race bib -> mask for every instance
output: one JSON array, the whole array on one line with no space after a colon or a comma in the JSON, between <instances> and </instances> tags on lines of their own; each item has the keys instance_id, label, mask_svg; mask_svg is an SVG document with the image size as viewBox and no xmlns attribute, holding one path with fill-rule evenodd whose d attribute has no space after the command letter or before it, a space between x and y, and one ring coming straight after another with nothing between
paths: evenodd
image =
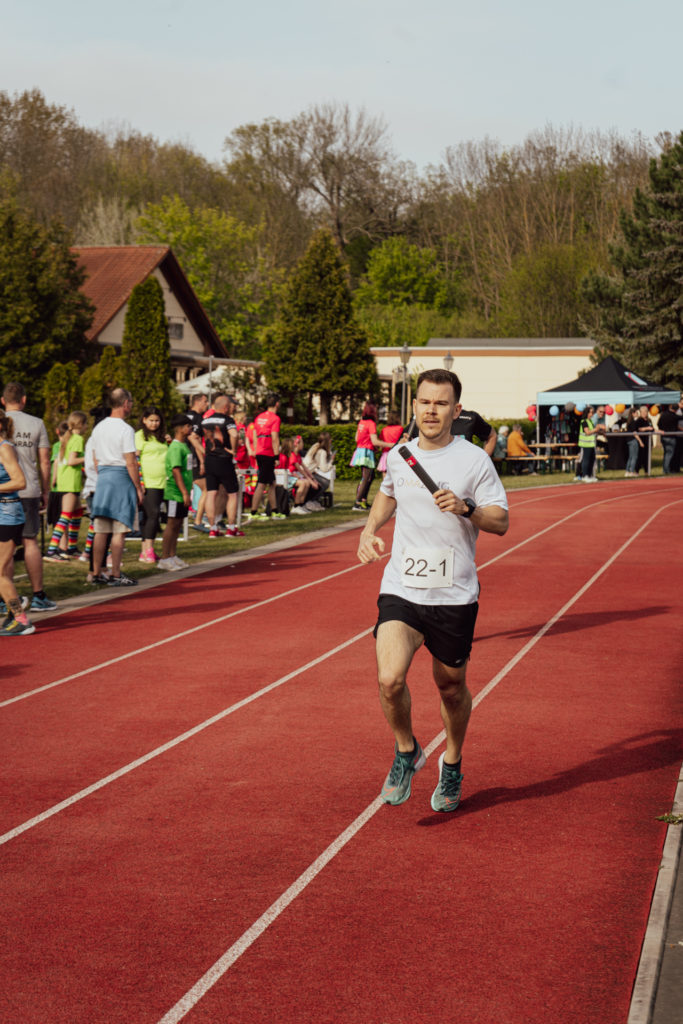
<instances>
[{"instance_id":1,"label":"race bib","mask_svg":"<svg viewBox=\"0 0 683 1024\"><path fill-rule=\"evenodd\" d=\"M453 565L454 553L452 547L436 548L427 547L423 548L406 547L402 553L401 566L401 582L405 587L422 589L441 588L451 587L453 583Z\"/></svg>"}]
</instances>

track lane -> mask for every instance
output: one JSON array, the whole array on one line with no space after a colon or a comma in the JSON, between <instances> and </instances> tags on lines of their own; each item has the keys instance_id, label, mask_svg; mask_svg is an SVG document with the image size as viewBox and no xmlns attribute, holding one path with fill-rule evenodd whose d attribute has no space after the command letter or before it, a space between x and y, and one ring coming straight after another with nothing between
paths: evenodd
<instances>
[{"instance_id":1,"label":"track lane","mask_svg":"<svg viewBox=\"0 0 683 1024\"><path fill-rule=\"evenodd\" d=\"M75 680L62 690L42 695L39 710L31 701L2 709L9 737L5 767L0 766L0 777L12 784L12 799L0 808L0 832L4 833L92 784L97 779L111 774L247 697L252 690L268 684L274 676L264 672L259 629L263 627L263 608L254 608L239 619L240 633L211 630L201 634L205 671L195 678L177 657L169 658L171 647L147 652L137 660L137 671L128 663L110 666L94 675ZM277 652L280 675L289 673L312 657L320 656L338 642L337 622L326 615L303 645L292 623L305 621L310 613L310 594L332 606L341 576L337 576L312 590L292 594L287 600L287 617L268 617L268 641ZM354 636L375 619L374 600L383 566L361 567L362 576L354 576L354 592L359 578L364 581L361 598L345 609L347 636ZM503 552L499 537L497 558L510 549L515 556L502 577L504 581L518 573L519 559L527 572L531 566L535 541L550 510L546 508L527 517L524 530L514 532ZM600 505L591 504L572 520L564 513L549 524L583 530L582 516L593 516ZM355 556L356 535L352 535L338 557L349 558ZM210 674L211 665L228 665L226 673ZM625 530L638 521L638 512L621 524ZM507 660L510 644L501 651L499 665ZM524 550L517 547L534 537ZM481 579L486 591L486 572ZM334 570L334 562L325 567Z\"/></svg>"},{"instance_id":2,"label":"track lane","mask_svg":"<svg viewBox=\"0 0 683 1024\"><path fill-rule=\"evenodd\" d=\"M198 754L198 748L184 752L181 758L174 761L170 786L176 802L169 808L165 801L163 815L169 814L168 829L161 828L161 846L166 856L178 867L177 859L181 854L173 855L172 833L183 822L184 837L198 843L210 862L214 857L219 863L225 839L219 835L217 844L215 832L207 831L206 822L215 824L215 819L249 821L250 801L253 791L248 781L240 782L237 787L246 801L237 799L240 794L234 792L234 781L224 767L226 745L235 755L230 767L236 763L251 770L255 736L268 734L279 725L285 710L279 705L269 707L267 715L260 709L251 728L241 722L239 731L232 730L220 737L216 735L207 746L202 740L203 755ZM78 811L78 829L82 839L92 842L93 828L104 829L103 843L97 844L91 858L78 849L78 842L74 836L70 841L71 830L66 822L58 826L59 835L55 842L58 848L64 843L72 851L77 864L87 863L89 881L97 891L108 890L101 871L101 858L105 865L117 864L117 875L130 884L132 879L140 877L140 884L163 875L165 865L168 870L168 864L161 855L156 868L148 861L155 856L146 846L146 842L155 843L159 832L159 822L153 811L150 820L149 801L155 806L154 796L170 788L167 773L169 766L158 765L153 769L150 795L150 775L146 774L145 787L134 785L130 791L135 794L130 804L127 793L118 793L114 801L117 806L121 800L123 806L113 807L108 800L97 801L98 807ZM286 801L281 813L289 818L284 824L299 822L300 835L306 836L306 855L311 851L308 847L310 829L318 829L318 822L328 817L337 820L336 807L332 812L321 797L328 799L328 786L338 780L338 786L343 784L349 764L353 765L354 776L349 785L353 793L367 791L371 767L366 764L365 744L376 745L378 729L377 717L367 715L367 666L372 663L372 642L362 646L362 657L356 657L357 651L345 661L359 674L361 683L352 673L348 678L340 664L337 669L344 687L344 693L354 695L346 714L353 725L351 732L344 734L344 741L357 736L365 739L363 744L349 743L349 761L339 765L335 759L331 765L326 765L327 774L321 777L315 776L315 759L305 775L308 788L314 778L318 785L317 796L307 818L304 813L300 820L295 814L301 813L296 803L299 798L296 788L291 793L291 804ZM337 723L325 723L325 729L320 728L320 716L329 705L329 694L320 692L320 680L310 694L310 701L305 698L304 690L297 690L298 708L292 708L293 720L285 719L299 731L298 737L305 746L334 745L338 740ZM264 838L273 840L269 846L287 859L287 867L291 868L290 860L294 855L290 836L282 840L280 832L273 832L272 814L266 812L266 822L251 809L252 823L249 827L254 841L261 841L263 829L272 829ZM424 679L415 683L423 689L420 696L420 715L416 717L416 727L427 729L429 722L433 726L435 714L433 695L424 659L422 664ZM241 885L251 883L255 888L257 897L263 894L263 866L262 853L254 851L248 869L242 872ZM162 911L153 902L150 907L144 889L138 889L125 904L132 916L139 917L136 913L138 903L152 917ZM212 784L205 798L199 799L200 806L188 812L186 808L187 800L196 799L194 784L206 785L208 775L215 774L217 764L221 773L216 782L219 788L217 793ZM200 914L201 921L196 922L197 941L210 947L212 929L216 924L212 917ZM386 754L383 743L380 757L374 758L377 779L372 778L372 795L376 793L377 781L385 770ZM109 938L115 963L126 963L125 949L118 952L120 945L115 934ZM492 629L494 619L504 612L505 606L496 599L496 608L491 605L492 615L489 622L482 616L484 628ZM109 825L104 825L104 820L120 822L114 829L114 850L109 849L112 839ZM214 892L220 890L224 873L220 872L213 877ZM129 847L132 822L136 846L131 858ZM179 779L189 777L190 785L175 792ZM220 791L221 784L228 787L235 800L229 800ZM160 949L158 963L165 963L164 957L172 954L172 950ZM180 876L177 880L179 891L187 893L187 885ZM176 940L181 948L183 944L181 920ZM45 940L49 948L51 929L48 919ZM145 990L144 977L136 975L137 983ZM211 885L207 885L205 900L210 900ZM197 766L198 756L202 766L202 772L193 771ZM342 801L346 813L351 813L353 808ZM482 664L483 659L478 652L474 664ZM513 622L511 627L519 633L522 626ZM242 868L241 861L233 866L233 871ZM242 728L250 735L244 738L240 736ZM489 645L495 644L493 634L489 639ZM47 845L51 848L55 840L54 836ZM494 601L494 595L488 595L487 601ZM222 801L220 808L216 808L216 800ZM46 871L50 871L48 859L45 865ZM254 894L243 897L248 902ZM220 868L229 871L224 862ZM70 876L71 871L65 871L64 877ZM100 977L95 969L92 976ZM318 835L312 845L317 846ZM141 834L135 833L139 826ZM302 714L306 722L300 721ZM311 789L307 789L307 800ZM148 832L148 840L143 839Z\"/></svg>"}]
</instances>

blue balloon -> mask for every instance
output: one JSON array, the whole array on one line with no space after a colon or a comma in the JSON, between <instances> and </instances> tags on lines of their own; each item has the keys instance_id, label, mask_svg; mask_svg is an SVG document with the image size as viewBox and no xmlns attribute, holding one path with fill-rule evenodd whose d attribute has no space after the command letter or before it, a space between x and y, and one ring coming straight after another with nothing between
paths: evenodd
<instances>
[{"instance_id":1,"label":"blue balloon","mask_svg":"<svg viewBox=\"0 0 683 1024\"><path fill-rule=\"evenodd\" d=\"M586 407L585 404L581 403L579 404L577 403L575 409L580 413L584 412Z\"/></svg>"},{"instance_id":2,"label":"blue balloon","mask_svg":"<svg viewBox=\"0 0 683 1024\"><path fill-rule=\"evenodd\" d=\"M559 413L559 409L557 405L554 405L550 407L549 412L552 417L556 417Z\"/></svg>"}]
</instances>

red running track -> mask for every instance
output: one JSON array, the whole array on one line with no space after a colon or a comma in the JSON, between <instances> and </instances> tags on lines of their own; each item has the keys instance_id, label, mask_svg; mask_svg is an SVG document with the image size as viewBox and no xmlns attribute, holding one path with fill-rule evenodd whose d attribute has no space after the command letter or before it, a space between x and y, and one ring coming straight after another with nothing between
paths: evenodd
<instances>
[{"instance_id":1,"label":"red running track","mask_svg":"<svg viewBox=\"0 0 683 1024\"><path fill-rule=\"evenodd\" d=\"M30 640L8 646L0 693L3 748L0 841L5 941L0 992L0 1021L80 1024L158 1022L292 1022L522 1024L617 1024L625 1022L666 828L655 818L670 808L682 754L679 583L683 487L664 480L512 493L512 526L505 538L479 537L481 607L469 679L477 702L464 752L464 800L454 816L435 815L428 804L436 779L435 755L414 781L412 800L399 808L383 807L375 798L392 757L392 741L377 704L372 629L381 566L355 567L356 530L48 620ZM419 652L410 677L416 733L431 754L441 752L440 721L428 656Z\"/></svg>"}]
</instances>

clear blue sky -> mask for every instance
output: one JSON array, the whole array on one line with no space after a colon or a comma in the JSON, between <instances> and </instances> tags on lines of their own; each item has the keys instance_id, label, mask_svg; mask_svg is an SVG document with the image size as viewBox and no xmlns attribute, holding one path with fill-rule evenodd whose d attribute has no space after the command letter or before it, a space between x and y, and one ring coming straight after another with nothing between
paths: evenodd
<instances>
[{"instance_id":1,"label":"clear blue sky","mask_svg":"<svg viewBox=\"0 0 683 1024\"><path fill-rule=\"evenodd\" d=\"M658 131L683 131L683 77L680 60L683 19L683 0L561 0L339 0L291 0L287 3L252 0L121 0L110 4L92 0L33 0L29 3L1 0L0 88L10 93L38 87L50 102L72 107L81 123L94 128L121 123L165 141L186 141L210 159L220 159L224 138L237 126L271 117L288 119L316 102L340 101L385 119L396 155L419 166L438 162L447 146L488 135L510 145L546 124L641 133L652 139Z\"/></svg>"}]
</instances>

